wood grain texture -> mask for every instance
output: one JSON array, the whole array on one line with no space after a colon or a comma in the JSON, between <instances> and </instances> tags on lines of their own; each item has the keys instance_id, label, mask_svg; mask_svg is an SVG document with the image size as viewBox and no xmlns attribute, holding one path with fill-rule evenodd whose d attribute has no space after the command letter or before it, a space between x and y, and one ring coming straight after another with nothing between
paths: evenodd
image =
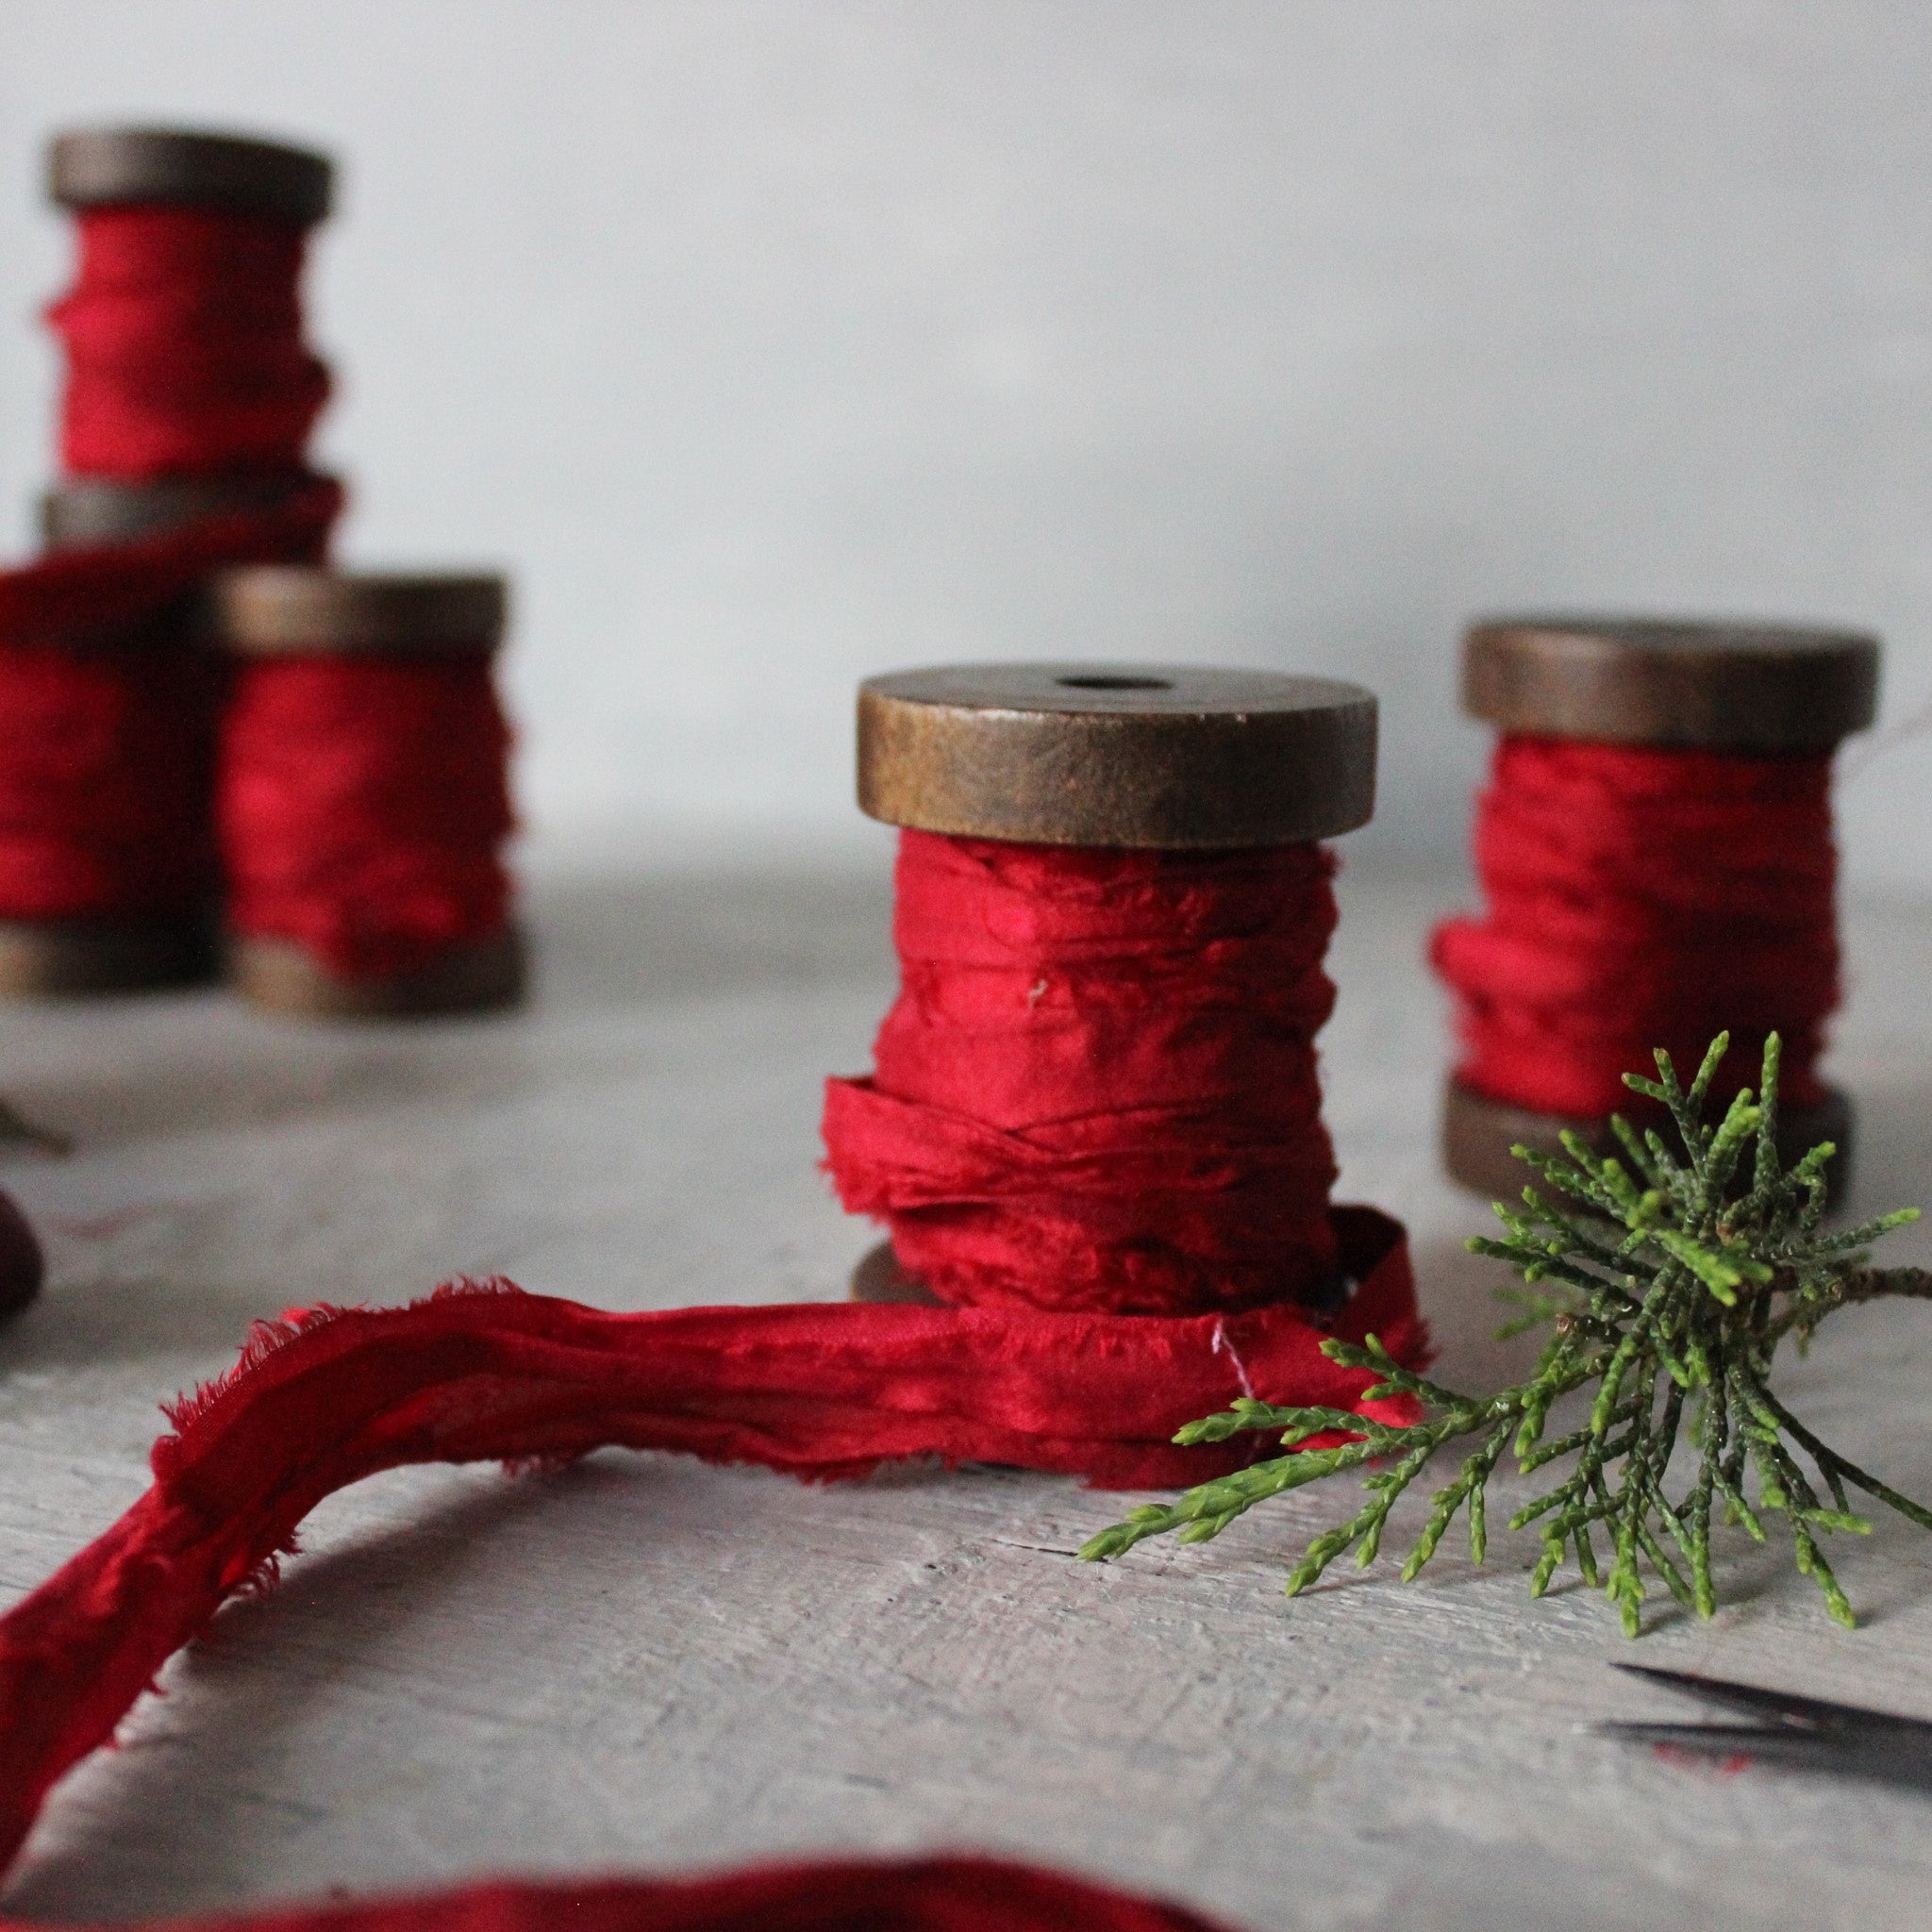
<instances>
[{"instance_id":1,"label":"wood grain texture","mask_svg":"<svg viewBox=\"0 0 1932 1932\"><path fill-rule=\"evenodd\" d=\"M524 936L513 928L487 940L453 946L417 972L376 976L343 977L299 941L275 937L231 935L225 948L227 979L244 997L265 1009L301 1017L352 1019L422 1017L508 1008L521 1002L527 989L528 960Z\"/></svg>"},{"instance_id":2,"label":"wood grain texture","mask_svg":"<svg viewBox=\"0 0 1932 1932\"><path fill-rule=\"evenodd\" d=\"M1146 849L1214 848L1298 843L1339 835L1367 823L1374 805L1376 700L1360 687L1333 680L1172 665L1065 663L949 666L871 677L858 688L858 796L862 810L887 823L936 832L1038 843Z\"/></svg>"},{"instance_id":3,"label":"wood grain texture","mask_svg":"<svg viewBox=\"0 0 1932 1932\"><path fill-rule=\"evenodd\" d=\"M209 921L67 920L0 920L0 999L34 999L114 993L187 985L214 977L218 955Z\"/></svg>"},{"instance_id":4,"label":"wood grain texture","mask_svg":"<svg viewBox=\"0 0 1932 1932\"><path fill-rule=\"evenodd\" d=\"M491 1470L395 1472L330 1500L274 1596L227 1610L104 1752L62 1784L3 1904L15 1914L69 1923L438 1885L484 1871L692 1870L752 1857L981 1844L1174 1893L1255 1932L1855 1932L1921 1924L1932 1866L1924 1803L1882 1790L1681 1766L1578 1734L1579 1721L1672 1708L1604 1667L1633 1653L1591 1592L1526 1599L1534 1540L1498 1533L1480 1571L1453 1545L1407 1589L1384 1565L1284 1602L1285 1562L1346 1500L1307 1492L1199 1548L1152 1547L1103 1570L1069 1553L1132 1501L1009 1472L915 1470L837 1487L609 1453L558 1475L508 1478ZM26 1591L141 1493L159 1400L226 1364L249 1319L298 1303L404 1300L451 1273L492 1274L607 1307L836 1298L876 1231L840 1213L814 1167L823 1075L862 1068L892 976L886 875L741 866L586 875L547 870L538 856L530 898L545 974L528 1012L435 1028L280 1029L211 994L0 1016L8 1096L80 1152L0 1165L51 1249L48 1290L0 1339L0 1596ZM1406 1216L1448 1379L1475 1389L1519 1365L1525 1343L1493 1343L1495 1271L1461 1248L1491 1217L1437 1172L1434 1108L1445 1045L1420 944L1461 883L1345 876L1334 963L1341 998L1323 1045L1344 1198L1374 1199ZM1739 1537L1724 1546L1728 1605L1708 1626L1661 1614L1641 1657L1932 1714L1932 1543L1885 1522L1833 1549L1870 1627L1839 1632L1804 1582ZM1851 908L1854 1001L1839 1029L1835 1076L1861 1101L1861 1211L1924 1198L1932 1165L1932 914ZM1891 1307L1834 1321L1788 1382L1800 1411L1916 1495L1932 1495L1932 1308ZM1899 1258L1932 1257L1932 1235L1911 1230Z\"/></svg>"},{"instance_id":5,"label":"wood grain texture","mask_svg":"<svg viewBox=\"0 0 1932 1932\"><path fill-rule=\"evenodd\" d=\"M868 1250L852 1271L849 1287L850 1299L861 1303L941 1306L939 1299L923 1281L906 1273L898 1260L891 1241L886 1239Z\"/></svg>"},{"instance_id":6,"label":"wood grain texture","mask_svg":"<svg viewBox=\"0 0 1932 1932\"><path fill-rule=\"evenodd\" d=\"M315 652L442 655L488 654L500 643L508 619L508 591L504 577L490 574L417 575L342 572L321 565L242 566L219 573L209 587L208 623L214 641L239 655L267 657Z\"/></svg>"},{"instance_id":7,"label":"wood grain texture","mask_svg":"<svg viewBox=\"0 0 1932 1932\"><path fill-rule=\"evenodd\" d=\"M1550 615L1484 620L1468 628L1462 662L1463 709L1507 731L1654 746L1766 753L1824 751L1871 724L1875 713L1879 651L1876 638L1854 631L1784 625Z\"/></svg>"},{"instance_id":8,"label":"wood grain texture","mask_svg":"<svg viewBox=\"0 0 1932 1932\"><path fill-rule=\"evenodd\" d=\"M47 191L52 201L70 208L124 204L167 204L225 208L274 217L306 227L323 219L329 210L333 181L333 163L322 153L245 137L170 128L107 127L72 130L58 135L48 146Z\"/></svg>"}]
</instances>

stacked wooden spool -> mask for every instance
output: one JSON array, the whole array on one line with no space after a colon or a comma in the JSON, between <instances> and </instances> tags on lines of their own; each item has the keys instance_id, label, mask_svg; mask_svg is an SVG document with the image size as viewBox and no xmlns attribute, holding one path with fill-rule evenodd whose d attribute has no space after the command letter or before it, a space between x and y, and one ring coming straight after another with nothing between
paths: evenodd
<instances>
[{"instance_id":1,"label":"stacked wooden spool","mask_svg":"<svg viewBox=\"0 0 1932 1932\"><path fill-rule=\"evenodd\" d=\"M69 132L52 142L47 190L57 205L75 212L126 207L202 208L258 215L305 232L328 213L332 167L325 156L275 143L184 132L115 129ZM169 915L0 919L0 994L31 996L133 990L205 977L215 966L211 908ZM308 471L173 473L138 478L69 474L42 494L40 518L48 550L120 544L160 535L208 517L275 505L314 480ZM201 768L181 779L197 796L181 801L182 810L207 814L207 755L215 692L208 663L190 647L194 611L182 601L127 631L87 640L90 651L147 653L199 745L184 756Z\"/></svg>"},{"instance_id":2,"label":"stacked wooden spool","mask_svg":"<svg viewBox=\"0 0 1932 1932\"><path fill-rule=\"evenodd\" d=\"M238 815L217 793L259 744L242 741L236 718L270 663L474 662L475 698L505 628L506 589L497 576L380 577L336 573L320 565L340 490L308 467L304 441L327 392L327 374L300 340L301 238L328 212L334 171L325 156L278 143L179 130L112 128L64 133L51 144L50 195L82 218L82 273L76 292L52 313L68 341L67 475L42 496L41 517L47 550L112 574L115 549L208 538L218 563L252 556L303 560L245 568L214 590L199 559L172 580L204 587L151 605L139 622L62 641L62 665L95 663L111 689L81 730L62 712L55 724L22 725L14 790L38 796L31 737L88 739L90 764L63 779L78 818L102 787L149 809L123 811L112 851L149 900L161 896L139 863L166 825L196 854L189 887L169 886L165 911L0 919L0 994L41 995L121 991L179 983L213 974L225 951L235 985L251 999L282 1011L352 1016L468 1010L513 1002L524 985L523 947L508 922L460 907L462 868L488 874L472 902L504 889L496 853L508 819L499 770L451 775L439 824L425 797L446 744L277 742L274 758L336 768L331 802L341 817L388 822L419 900L443 897L448 944L392 943L408 966L343 971L291 932L235 925L223 908L263 855L215 831ZM434 847L466 844L450 813L464 796L491 822L438 878ZM311 824L314 887L345 856L321 822ZM508 744L491 696L482 728L467 734L471 768L479 743ZM279 862L299 867L303 827L289 824ZM275 517L288 507L300 534L287 540Z\"/></svg>"}]
</instances>

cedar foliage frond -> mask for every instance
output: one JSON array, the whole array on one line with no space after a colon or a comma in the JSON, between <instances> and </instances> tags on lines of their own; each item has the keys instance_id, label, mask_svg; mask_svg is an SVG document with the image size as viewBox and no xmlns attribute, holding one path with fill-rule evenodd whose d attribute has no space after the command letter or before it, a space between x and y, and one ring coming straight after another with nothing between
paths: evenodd
<instances>
[{"instance_id":1,"label":"cedar foliage frond","mask_svg":"<svg viewBox=\"0 0 1932 1932\"><path fill-rule=\"evenodd\" d=\"M1712 1520L1767 1540L1767 1518L1781 1516L1799 1571L1816 1582L1833 1617L1850 1627L1855 1614L1821 1546L1827 1532L1868 1533L1872 1524L1851 1507L1854 1491L1932 1530L1932 1514L1831 1449L1792 1415L1770 1386L1774 1354L1788 1336L1803 1345L1834 1309L1889 1296L1932 1297L1932 1273L1870 1268L1866 1245L1919 1214L1906 1208L1843 1232L1824 1232L1826 1142L1784 1169L1775 1147L1779 1040L1766 1042L1758 1100L1745 1088L1713 1124L1704 1118L1711 1082L1729 1042L1720 1035L1687 1092L1665 1052L1657 1053L1657 1080L1626 1074L1626 1085L1668 1108L1682 1145L1613 1120L1624 1158L1597 1157L1574 1132L1561 1137L1567 1158L1513 1149L1538 1174L1516 1208L1496 1204L1506 1238L1471 1240L1471 1250L1509 1262L1523 1277L1515 1333L1548 1323L1552 1332L1532 1375L1489 1397L1463 1396L1401 1366L1375 1341L1324 1343L1330 1358L1376 1376L1367 1397L1409 1394L1424 1417L1405 1429L1332 1407L1285 1407L1247 1399L1179 1430L1181 1444L1224 1441L1241 1431L1280 1431L1284 1448L1340 1432L1341 1445L1283 1455L1189 1491L1173 1504L1141 1507L1082 1547L1087 1560L1118 1557L1151 1536L1203 1541L1264 1500L1367 1464L1367 1502L1349 1521L1315 1538L1287 1581L1294 1596L1352 1548L1361 1568L1374 1561L1393 1506L1448 1444L1473 1441L1408 1552L1401 1576L1414 1578L1461 1515L1474 1561L1485 1557L1487 1484L1507 1452L1524 1474L1567 1462L1564 1479L1512 1516L1511 1528L1539 1525L1544 1547L1530 1587L1540 1596L1568 1562L1618 1606L1626 1634L1637 1636L1651 1580L1703 1617L1713 1613ZM1545 1430L1553 1408L1574 1391L1590 1391L1589 1415L1553 1438ZM1674 1493L1668 1479L1682 1437L1696 1464L1687 1485Z\"/></svg>"}]
</instances>

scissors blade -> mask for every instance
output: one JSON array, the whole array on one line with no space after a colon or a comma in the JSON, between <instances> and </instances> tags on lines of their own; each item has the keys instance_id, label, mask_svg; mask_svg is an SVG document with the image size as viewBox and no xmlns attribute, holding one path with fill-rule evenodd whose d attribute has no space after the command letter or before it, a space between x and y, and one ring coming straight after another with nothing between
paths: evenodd
<instances>
[{"instance_id":1,"label":"scissors blade","mask_svg":"<svg viewBox=\"0 0 1932 1932\"><path fill-rule=\"evenodd\" d=\"M1777 1726L1814 1734L1855 1734L1891 1740L1896 1746L1913 1742L1932 1754L1932 1722L1868 1708L1651 1666L1618 1662L1611 1667L1711 1704L1768 1720Z\"/></svg>"},{"instance_id":2,"label":"scissors blade","mask_svg":"<svg viewBox=\"0 0 1932 1932\"><path fill-rule=\"evenodd\" d=\"M1783 1768L1823 1771L1923 1790L1932 1790L1932 1758L1922 1743L1881 1733L1824 1731L1761 1725L1707 1725L1619 1721L1591 1726L1595 1734L1723 1759L1741 1758Z\"/></svg>"}]
</instances>

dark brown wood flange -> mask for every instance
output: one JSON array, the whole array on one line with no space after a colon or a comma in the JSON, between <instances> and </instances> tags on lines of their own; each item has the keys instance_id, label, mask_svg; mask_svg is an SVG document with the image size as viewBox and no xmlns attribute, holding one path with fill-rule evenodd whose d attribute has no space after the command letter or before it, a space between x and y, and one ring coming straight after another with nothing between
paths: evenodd
<instances>
[{"instance_id":1,"label":"dark brown wood flange","mask_svg":"<svg viewBox=\"0 0 1932 1932\"><path fill-rule=\"evenodd\" d=\"M374 979L344 978L299 942L278 938L233 936L227 943L228 977L251 1002L271 1010L308 1017L361 1019L448 1015L504 1009L521 1003L527 987L527 951L521 934L512 928L491 939L451 948L420 972Z\"/></svg>"},{"instance_id":2,"label":"dark brown wood flange","mask_svg":"<svg viewBox=\"0 0 1932 1932\"><path fill-rule=\"evenodd\" d=\"M1452 1076L1446 1084L1441 1133L1442 1162L1452 1177L1481 1195L1514 1203L1536 1175L1509 1151L1519 1143L1540 1153L1561 1156L1561 1132L1575 1131L1595 1153L1623 1155L1607 1118L1591 1119L1551 1115L1485 1096ZM1780 1158L1789 1165L1821 1141L1832 1141L1839 1150L1826 1172L1831 1199L1842 1202L1849 1184L1853 1149L1853 1113L1848 1098L1833 1088L1822 1103L1809 1108L1780 1108L1777 1139ZM1635 1094L1625 1117L1641 1126L1657 1124L1639 1109L1645 1105Z\"/></svg>"},{"instance_id":3,"label":"dark brown wood flange","mask_svg":"<svg viewBox=\"0 0 1932 1932\"><path fill-rule=\"evenodd\" d=\"M1620 743L1774 754L1824 751L1872 723L1875 710L1879 648L1875 637L1847 630L1730 623L1530 616L1476 622L1466 633L1462 670L1462 708L1508 731Z\"/></svg>"},{"instance_id":4,"label":"dark brown wood flange","mask_svg":"<svg viewBox=\"0 0 1932 1932\"><path fill-rule=\"evenodd\" d=\"M141 483L103 478L70 478L43 492L41 503L41 525L45 545L54 549L138 541L225 514L275 509L317 480L308 474L169 476Z\"/></svg>"},{"instance_id":5,"label":"dark brown wood flange","mask_svg":"<svg viewBox=\"0 0 1932 1932\"><path fill-rule=\"evenodd\" d=\"M98 920L0 921L0 998L29 998L116 993L190 985L212 977L218 958L210 923L199 921Z\"/></svg>"},{"instance_id":6,"label":"dark brown wood flange","mask_svg":"<svg viewBox=\"0 0 1932 1932\"><path fill-rule=\"evenodd\" d=\"M1330 1208L1330 1220L1338 1238L1341 1272L1322 1291L1298 1303L1308 1319L1319 1324L1345 1307L1356 1284L1367 1278L1393 1244L1405 1239L1400 1226L1374 1208L1343 1205ZM849 1281L849 1298L855 1302L943 1307L949 1305L903 1267L890 1238L869 1249L853 1270Z\"/></svg>"},{"instance_id":7,"label":"dark brown wood flange","mask_svg":"<svg viewBox=\"0 0 1932 1932\"><path fill-rule=\"evenodd\" d=\"M51 200L68 208L143 204L204 207L263 215L306 227L322 220L329 211L334 170L326 155L289 145L237 136L175 129L114 127L71 130L55 137L48 150L47 187Z\"/></svg>"},{"instance_id":8,"label":"dark brown wood flange","mask_svg":"<svg viewBox=\"0 0 1932 1932\"><path fill-rule=\"evenodd\" d=\"M209 594L210 628L217 642L242 655L268 657L309 653L429 655L488 653L501 641L507 619L508 592L504 578L491 574L406 575L338 572L323 566L260 565L224 571L214 580Z\"/></svg>"},{"instance_id":9,"label":"dark brown wood flange","mask_svg":"<svg viewBox=\"0 0 1932 1932\"><path fill-rule=\"evenodd\" d=\"M908 1304L938 1307L944 1306L923 1282L904 1272L890 1238L871 1248L855 1267L850 1277L849 1300L873 1304Z\"/></svg>"},{"instance_id":10,"label":"dark brown wood flange","mask_svg":"<svg viewBox=\"0 0 1932 1932\"><path fill-rule=\"evenodd\" d=\"M10 1195L0 1193L0 1321L20 1313L38 1296L44 1279L44 1256L33 1229Z\"/></svg>"},{"instance_id":11,"label":"dark brown wood flange","mask_svg":"<svg viewBox=\"0 0 1932 1932\"><path fill-rule=\"evenodd\" d=\"M1207 849L1299 843L1339 835L1367 823L1374 809L1377 701L1359 686L1333 680L1176 665L1067 663L945 666L868 678L858 691L858 803L869 815L905 827L1024 842L1141 849Z\"/></svg>"}]
</instances>

